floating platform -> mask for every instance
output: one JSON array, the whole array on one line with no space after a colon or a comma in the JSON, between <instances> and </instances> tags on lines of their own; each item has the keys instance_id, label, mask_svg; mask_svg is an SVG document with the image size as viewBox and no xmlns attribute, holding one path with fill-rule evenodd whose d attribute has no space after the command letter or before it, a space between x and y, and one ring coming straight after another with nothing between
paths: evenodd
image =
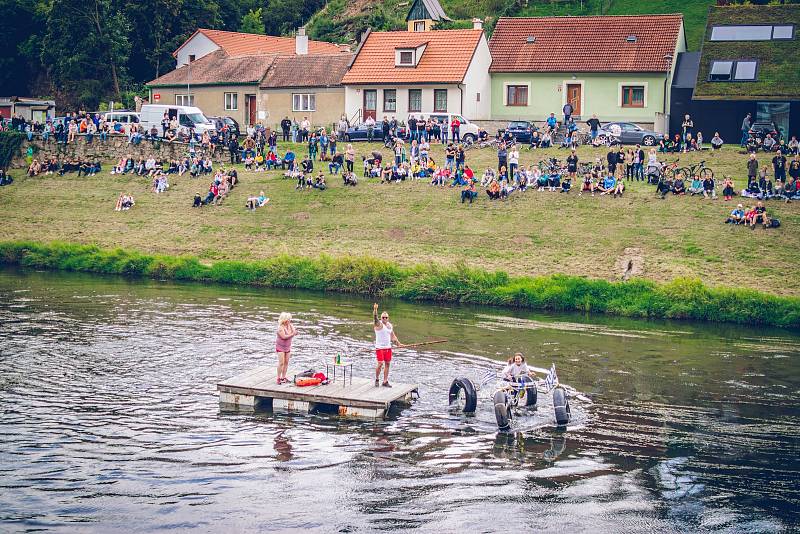
<instances>
[{"instance_id":1,"label":"floating platform","mask_svg":"<svg viewBox=\"0 0 800 534\"><path fill-rule=\"evenodd\" d=\"M268 409L301 413L318 412L337 413L342 416L372 419L382 418L393 404L410 404L419 387L414 384L393 383L391 388L374 386L374 379L352 377L348 376L346 382L339 379L326 385L299 387L289 383L277 385L277 373L275 366L254 369L220 382L217 386L220 404L248 409ZM297 371L290 371L286 375L292 377Z\"/></svg>"}]
</instances>

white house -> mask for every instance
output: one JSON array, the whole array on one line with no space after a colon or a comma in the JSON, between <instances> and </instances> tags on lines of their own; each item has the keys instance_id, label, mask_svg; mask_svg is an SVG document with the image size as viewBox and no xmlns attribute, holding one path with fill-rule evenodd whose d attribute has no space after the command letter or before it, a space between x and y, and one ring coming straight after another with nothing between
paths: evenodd
<instances>
[{"instance_id":1,"label":"white house","mask_svg":"<svg viewBox=\"0 0 800 534\"><path fill-rule=\"evenodd\" d=\"M415 31L368 32L362 40L351 65L342 82L345 87L345 110L350 120L361 121L371 116L379 122L384 116L405 121L409 114L450 113L460 114L471 120L489 119L491 107L491 82L488 72L492 61L488 44L480 21L476 19L472 29Z\"/></svg>"}]
</instances>

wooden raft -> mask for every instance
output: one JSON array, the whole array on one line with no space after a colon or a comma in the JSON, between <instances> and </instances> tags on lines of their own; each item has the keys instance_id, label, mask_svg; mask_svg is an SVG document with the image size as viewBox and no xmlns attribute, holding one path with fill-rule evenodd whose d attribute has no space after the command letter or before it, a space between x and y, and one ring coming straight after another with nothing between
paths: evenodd
<instances>
[{"instance_id":1,"label":"wooden raft","mask_svg":"<svg viewBox=\"0 0 800 534\"><path fill-rule=\"evenodd\" d=\"M383 417L393 403L411 404L413 393L418 391L418 386L413 384L393 383L391 388L375 387L373 379L353 377L352 384L348 375L346 383L337 377L337 381L324 385L304 387L297 387L292 383L277 385L276 380L278 374L273 366L254 369L220 382L217 386L219 393L219 402L224 405L252 409L258 408L307 413L315 411L324 411L337 413L341 416L375 419ZM297 371L290 370L286 376L292 377Z\"/></svg>"}]
</instances>

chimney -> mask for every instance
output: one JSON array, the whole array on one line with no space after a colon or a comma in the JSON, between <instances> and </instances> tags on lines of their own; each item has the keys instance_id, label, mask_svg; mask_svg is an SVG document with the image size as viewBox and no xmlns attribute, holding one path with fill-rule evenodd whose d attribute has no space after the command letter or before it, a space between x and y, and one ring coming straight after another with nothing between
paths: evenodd
<instances>
[{"instance_id":1,"label":"chimney","mask_svg":"<svg viewBox=\"0 0 800 534\"><path fill-rule=\"evenodd\" d=\"M474 18L472 19L473 29L478 30L482 30L483 28L483 21L479 18Z\"/></svg>"},{"instance_id":2,"label":"chimney","mask_svg":"<svg viewBox=\"0 0 800 534\"><path fill-rule=\"evenodd\" d=\"M301 55L308 55L308 39L304 26L298 29L296 37L296 54Z\"/></svg>"}]
</instances>

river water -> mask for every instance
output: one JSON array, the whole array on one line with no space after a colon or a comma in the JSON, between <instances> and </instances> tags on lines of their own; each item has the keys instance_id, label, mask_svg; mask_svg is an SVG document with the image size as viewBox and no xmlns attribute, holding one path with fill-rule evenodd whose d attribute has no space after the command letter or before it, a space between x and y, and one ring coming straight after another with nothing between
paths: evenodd
<instances>
[{"instance_id":1,"label":"river water","mask_svg":"<svg viewBox=\"0 0 800 534\"><path fill-rule=\"evenodd\" d=\"M296 367L316 366L335 352L369 347L371 302L360 297L3 270L0 281L0 531L47 530L70 532L185 530L224 532L284 531L351 532L399 531L476 532L532 531L552 532L792 532L800 528L799 452L800 336L788 331L535 313L513 310L385 302L401 342L445 337L449 343L396 354L393 380L420 384L420 400L378 422L344 420L333 416L234 412L220 408L215 383L259 365L274 363L275 320L281 311L292 311L301 332L294 345ZM558 431L544 399L539 410L521 413L512 432L497 432L490 401L482 400L471 418L447 407L447 388L455 375L477 379L518 349L537 367L557 366L560 379L578 392L572 398L573 420L566 431ZM356 374L369 377L374 365L370 354L357 358Z\"/></svg>"}]
</instances>

